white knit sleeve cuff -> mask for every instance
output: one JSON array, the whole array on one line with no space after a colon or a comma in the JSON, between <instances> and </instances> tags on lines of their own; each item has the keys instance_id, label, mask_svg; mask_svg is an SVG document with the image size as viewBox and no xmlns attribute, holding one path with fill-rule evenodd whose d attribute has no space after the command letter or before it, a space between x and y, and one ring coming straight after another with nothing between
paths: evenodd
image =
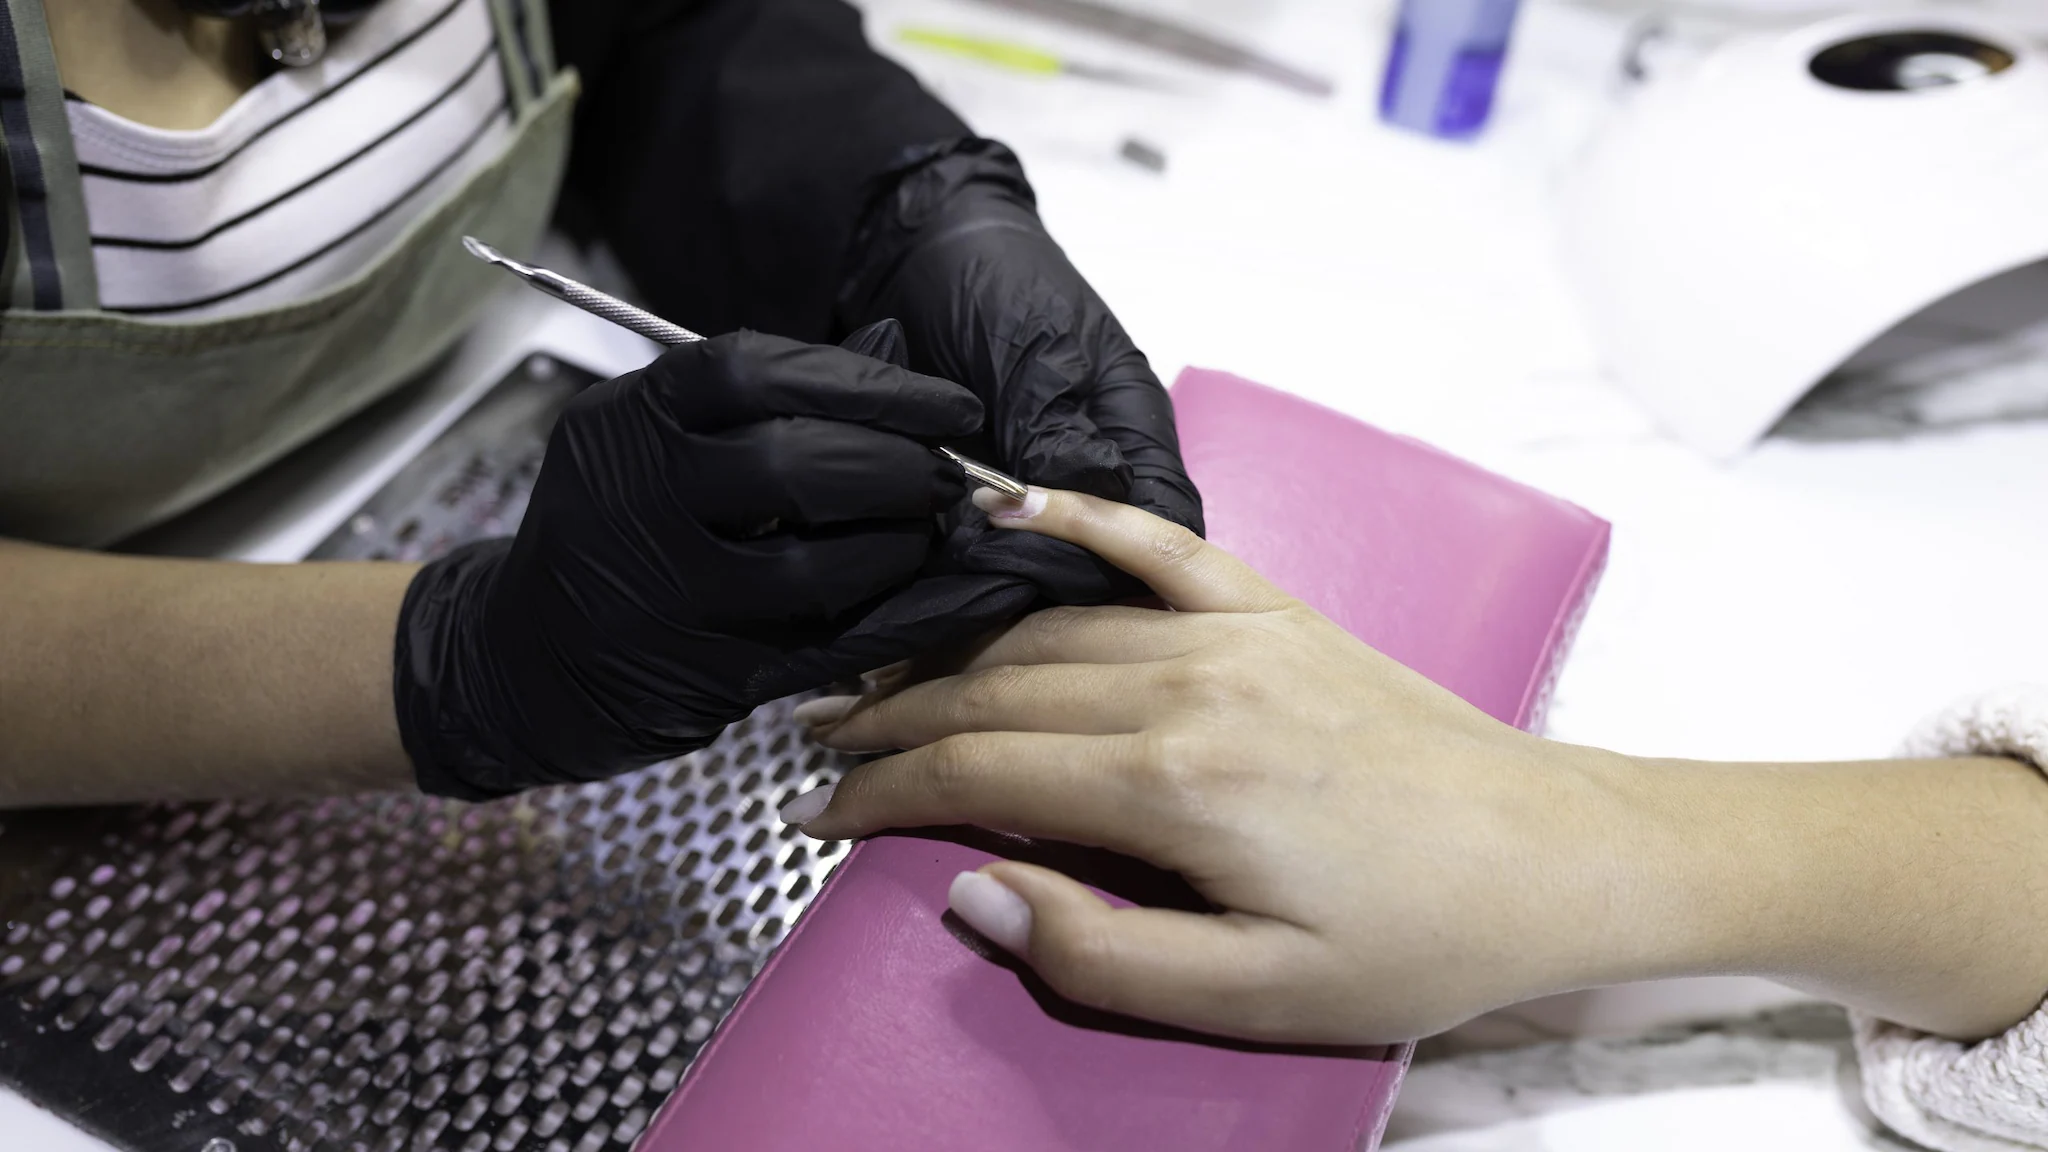
<instances>
[{"instance_id":1,"label":"white knit sleeve cuff","mask_svg":"<svg viewBox=\"0 0 2048 1152\"><path fill-rule=\"evenodd\" d=\"M1852 1013L1865 1099L1877 1118L1900 1135L1942 1152L2010 1152L2048 1148L2048 1005L2002 1034L1968 1045L1928 1035L1860 1013ZM1968 699L1924 721L1902 742L1899 757L2008 756L2048 771L2048 689L2019 686Z\"/></svg>"}]
</instances>

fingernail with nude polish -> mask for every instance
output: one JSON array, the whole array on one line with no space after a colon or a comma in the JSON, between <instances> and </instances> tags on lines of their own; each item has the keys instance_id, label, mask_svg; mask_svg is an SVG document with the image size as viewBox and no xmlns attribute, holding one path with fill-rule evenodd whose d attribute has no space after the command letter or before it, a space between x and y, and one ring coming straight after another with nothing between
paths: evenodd
<instances>
[{"instance_id":1,"label":"fingernail with nude polish","mask_svg":"<svg viewBox=\"0 0 2048 1152\"><path fill-rule=\"evenodd\" d=\"M1033 916L1030 906L1023 898L994 878L980 872L970 871L957 875L949 890L949 906L954 913L987 939L1015 955L1023 956L1028 948Z\"/></svg>"},{"instance_id":2,"label":"fingernail with nude polish","mask_svg":"<svg viewBox=\"0 0 2048 1152\"><path fill-rule=\"evenodd\" d=\"M1049 495L1042 489L1032 486L1022 500L1015 499L993 489L979 487L970 496L975 505L989 515L992 520L1014 522L1028 520L1043 512L1047 505Z\"/></svg>"},{"instance_id":3,"label":"fingernail with nude polish","mask_svg":"<svg viewBox=\"0 0 2048 1152\"><path fill-rule=\"evenodd\" d=\"M818 697L799 704L793 709L791 715L795 721L808 727L816 727L834 724L845 718L860 698L852 695Z\"/></svg>"},{"instance_id":4,"label":"fingernail with nude polish","mask_svg":"<svg viewBox=\"0 0 2048 1152\"><path fill-rule=\"evenodd\" d=\"M886 683L899 677L907 671L912 661L906 659L863 673L861 677L863 684L870 687Z\"/></svg>"},{"instance_id":5,"label":"fingernail with nude polish","mask_svg":"<svg viewBox=\"0 0 2048 1152\"><path fill-rule=\"evenodd\" d=\"M836 784L826 784L807 792L798 795L782 806L777 815L783 823L801 826L817 818L828 806L836 789Z\"/></svg>"}]
</instances>

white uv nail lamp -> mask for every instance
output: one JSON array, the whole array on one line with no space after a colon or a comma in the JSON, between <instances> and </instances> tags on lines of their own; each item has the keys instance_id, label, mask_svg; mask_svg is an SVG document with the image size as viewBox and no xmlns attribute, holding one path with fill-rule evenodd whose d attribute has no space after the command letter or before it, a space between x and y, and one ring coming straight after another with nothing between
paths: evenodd
<instances>
[{"instance_id":1,"label":"white uv nail lamp","mask_svg":"<svg viewBox=\"0 0 2048 1152\"><path fill-rule=\"evenodd\" d=\"M1735 39L1638 88L1563 187L1563 247L1609 368L1675 437L1724 460L1744 452L1824 376L1899 323L1975 284L2048 258L2048 64L2037 45L2017 33L1967 20L1916 14L1847 16L1798 29Z\"/></svg>"}]
</instances>

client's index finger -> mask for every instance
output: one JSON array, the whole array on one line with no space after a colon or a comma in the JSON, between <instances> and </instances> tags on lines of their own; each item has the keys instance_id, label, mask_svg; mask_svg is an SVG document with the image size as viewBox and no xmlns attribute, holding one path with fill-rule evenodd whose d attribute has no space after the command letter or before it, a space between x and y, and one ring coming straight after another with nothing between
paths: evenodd
<instances>
[{"instance_id":1,"label":"client's index finger","mask_svg":"<svg viewBox=\"0 0 2048 1152\"><path fill-rule=\"evenodd\" d=\"M1143 581L1176 610L1199 612L1257 612L1284 608L1292 600L1241 560L1181 526L1133 506L1073 492L1045 490L1044 509L1026 517L1006 516L995 506L999 501L1013 509L1017 504L976 494L976 503L990 511L991 522L1003 527L1034 531L1082 546Z\"/></svg>"}]
</instances>

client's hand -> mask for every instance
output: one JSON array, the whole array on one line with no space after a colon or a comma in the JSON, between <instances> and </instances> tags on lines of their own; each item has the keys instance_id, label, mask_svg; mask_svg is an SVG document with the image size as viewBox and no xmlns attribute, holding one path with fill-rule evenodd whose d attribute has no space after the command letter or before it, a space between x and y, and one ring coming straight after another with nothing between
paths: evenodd
<instances>
[{"instance_id":1,"label":"client's hand","mask_svg":"<svg viewBox=\"0 0 2048 1152\"><path fill-rule=\"evenodd\" d=\"M1601 784L1606 754L1543 741L1505 726L1370 648L1192 532L1133 508L1070 493L1035 493L1024 506L982 495L995 523L1076 542L1147 582L1176 612L1124 607L1052 609L1024 619L953 675L859 703L819 701L804 708L821 743L844 750L911 750L854 769L832 794L800 796L784 813L815 837L855 837L892 827L964 824L1111 848L1179 872L1221 910L1217 915L1113 907L1070 878L1037 866L1002 862L956 882L953 906L972 925L1026 960L1060 993L1091 1006L1245 1038L1347 1043L1409 1038L1441 1029L1484 1010L1584 979L1583 951L1612 932L1595 913L1614 886L1602 861L1613 852Z\"/></svg>"},{"instance_id":2,"label":"client's hand","mask_svg":"<svg viewBox=\"0 0 2048 1152\"><path fill-rule=\"evenodd\" d=\"M1112 907L1066 876L1016 862L999 863L955 881L951 904L969 923L1031 964L1056 989L1080 1003L1225 1034L1272 1040L1374 1042L1425 1035L1500 1004L1570 988L1695 973L1762 974L1926 1031L1976 1038L2006 1027L2040 1006L2048 946L2048 791L2034 767L1996 757L1824 764L1716 764L1638 759L1539 740L1499 724L1354 639L1214 546L1137 509L1064 493L1037 494L994 522L1078 543L1142 579L1179 611L1110 607L1054 610L1024 619L955 675L849 702L807 704L823 742L846 749L912 749L855 769L836 790L798 796L784 812L814 835L843 838L895 827L965 824L1109 847L1179 872L1219 909L1215 915ZM1985 722L1982 731L2020 732L2013 721Z\"/></svg>"}]
</instances>

